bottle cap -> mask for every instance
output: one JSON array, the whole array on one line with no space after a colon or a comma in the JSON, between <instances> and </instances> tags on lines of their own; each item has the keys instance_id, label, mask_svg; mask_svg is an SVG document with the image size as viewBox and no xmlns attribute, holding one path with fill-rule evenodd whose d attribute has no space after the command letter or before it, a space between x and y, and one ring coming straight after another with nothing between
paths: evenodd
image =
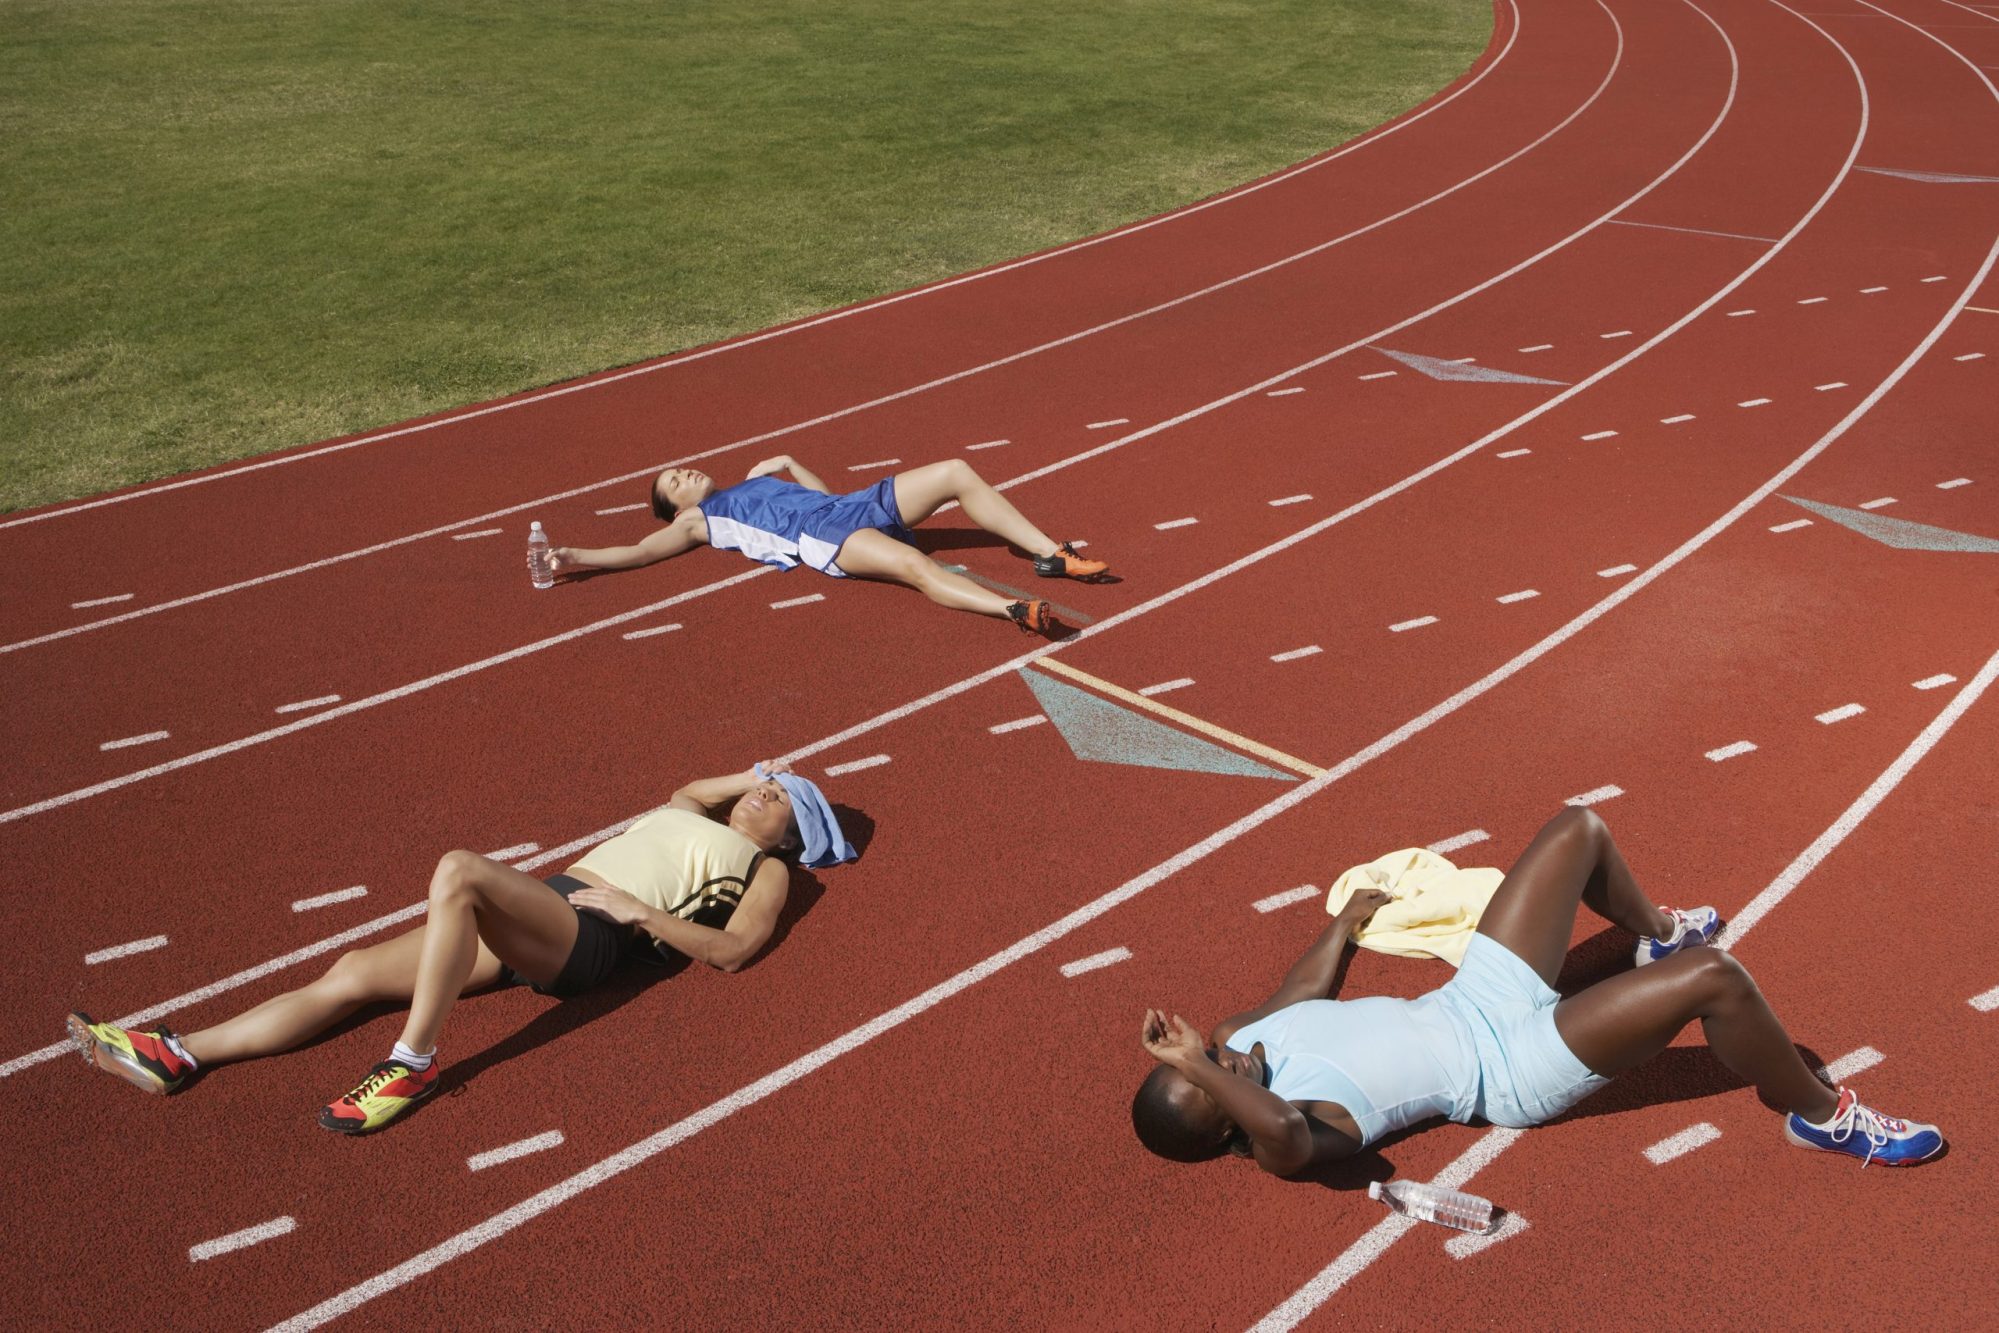
<instances>
[{"instance_id":1,"label":"bottle cap","mask_svg":"<svg viewBox=\"0 0 1999 1333\"><path fill-rule=\"evenodd\" d=\"M538 520L531 522L531 531L535 531L537 532L541 531L541 525Z\"/></svg>"},{"instance_id":2,"label":"bottle cap","mask_svg":"<svg viewBox=\"0 0 1999 1333\"><path fill-rule=\"evenodd\" d=\"M1370 1199L1379 1200L1382 1196L1382 1186L1380 1181L1371 1181L1368 1186L1368 1195Z\"/></svg>"}]
</instances>

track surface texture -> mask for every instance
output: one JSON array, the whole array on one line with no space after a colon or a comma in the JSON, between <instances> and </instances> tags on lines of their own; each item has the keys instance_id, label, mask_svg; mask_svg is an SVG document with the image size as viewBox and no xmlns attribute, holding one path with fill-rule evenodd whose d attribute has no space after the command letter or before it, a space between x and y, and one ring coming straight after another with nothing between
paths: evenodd
<instances>
[{"instance_id":1,"label":"track surface texture","mask_svg":"<svg viewBox=\"0 0 1999 1333\"><path fill-rule=\"evenodd\" d=\"M1981 1230L1993 1186L1990 1089L1999 971L1968 908L1999 856L1999 553L1999 387L1999 9L1934 0L1500 0L1487 55L1431 103L1339 150L1196 207L993 270L575 385L0 522L9 589L0 631L9 966L0 975L0 1110L10 1325L304 1327L381 1318L503 1327L740 1326L1617 1326L1989 1326L1999 1293ZM1737 918L1730 940L1800 1041L1829 1063L1869 1047L1884 1058L1852 1080L1871 1103L1945 1127L1949 1155L1904 1173L1798 1151L1690 1031L1668 1053L1546 1128L1432 1125L1311 1184L1150 1159L1128 1129L1141 1010L1164 1004L1206 1026L1261 1000L1323 920L1318 904L1252 905L1389 850L1480 832L1456 860L1505 866L1565 799L1595 797L1652 896ZM161 1101L83 1069L57 1039L68 1007L196 1028L313 976L343 948L407 928L441 852L502 850L545 874L685 781L776 753L808 772L888 756L825 784L868 825L857 865L800 877L776 944L743 973L628 978L567 1007L516 988L466 1002L444 1033L446 1093L381 1137L334 1141L311 1116L387 1049L398 1020L373 1013L294 1054L222 1070ZM527 519L580 546L636 538L645 476L679 459L729 478L780 451L842 484L963 453L1051 533L1087 539L1124 581L1056 591L1091 623L1057 647L888 587L775 574L714 552L537 594L520 575ZM1303 762L1259 777L1080 761L1041 713L1029 676L1117 700L1073 671L1158 702ZM1367 1201L1369 1179L1442 1177L1495 1199L1516 1221L1472 1253ZM947 513L925 542L984 578L1021 584L1028 567ZM1443 982L1446 965L1359 953L1341 993L1416 995ZM1898 548L1796 501L1988 539L1983 551ZM1564 989L1628 966L1629 940L1584 916ZM474 1172L469 1157L555 1131L558 1145ZM291 1228L210 1258L195 1246L284 1218ZM1658 1166L1644 1150L1701 1124L1718 1132ZM160 935L165 945L88 965L86 954ZM1126 959L1066 976L1062 965L1118 949Z\"/></svg>"}]
</instances>

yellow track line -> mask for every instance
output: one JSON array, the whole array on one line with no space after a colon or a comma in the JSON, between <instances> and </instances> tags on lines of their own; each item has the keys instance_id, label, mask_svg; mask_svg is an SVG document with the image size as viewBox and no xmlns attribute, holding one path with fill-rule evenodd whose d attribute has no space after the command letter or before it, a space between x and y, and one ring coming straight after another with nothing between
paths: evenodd
<instances>
[{"instance_id":1,"label":"yellow track line","mask_svg":"<svg viewBox=\"0 0 1999 1333\"><path fill-rule=\"evenodd\" d=\"M1045 670L1066 676L1132 706L1154 713L1308 777L1324 776L1325 770L1285 753L1227 730L1219 726L1093 676L1053 657L1045 657L1032 664Z\"/></svg>"}]
</instances>

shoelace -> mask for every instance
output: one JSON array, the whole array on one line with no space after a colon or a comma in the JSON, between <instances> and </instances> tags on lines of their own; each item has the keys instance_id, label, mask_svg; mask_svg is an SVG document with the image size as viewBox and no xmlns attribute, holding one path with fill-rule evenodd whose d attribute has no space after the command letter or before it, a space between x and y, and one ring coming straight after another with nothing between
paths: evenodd
<instances>
[{"instance_id":1,"label":"shoelace","mask_svg":"<svg viewBox=\"0 0 1999 1333\"><path fill-rule=\"evenodd\" d=\"M1860 1103L1856 1099L1843 1111L1837 1114L1829 1126L1830 1136L1835 1143L1848 1141L1857 1127L1868 1142L1868 1151L1863 1160L1863 1170L1869 1164L1876 1153L1886 1147L1890 1138L1890 1129L1902 1129L1904 1123L1874 1111Z\"/></svg>"},{"instance_id":2,"label":"shoelace","mask_svg":"<svg viewBox=\"0 0 1999 1333\"><path fill-rule=\"evenodd\" d=\"M402 1070L402 1066L378 1066L361 1084L344 1096L341 1100L357 1106L364 1100L398 1077L398 1071Z\"/></svg>"}]
</instances>

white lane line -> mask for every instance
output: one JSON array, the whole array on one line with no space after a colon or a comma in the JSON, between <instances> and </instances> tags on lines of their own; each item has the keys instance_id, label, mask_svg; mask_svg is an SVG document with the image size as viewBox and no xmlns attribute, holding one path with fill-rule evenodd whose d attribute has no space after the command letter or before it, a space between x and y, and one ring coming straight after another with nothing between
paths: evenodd
<instances>
[{"instance_id":1,"label":"white lane line","mask_svg":"<svg viewBox=\"0 0 1999 1333\"><path fill-rule=\"evenodd\" d=\"M1970 478L1957 478L1938 483L1936 489L1955 489L1972 483Z\"/></svg>"},{"instance_id":2,"label":"white lane line","mask_svg":"<svg viewBox=\"0 0 1999 1333\"><path fill-rule=\"evenodd\" d=\"M1193 516L1153 524L1155 530L1168 530L1197 524L1199 520Z\"/></svg>"},{"instance_id":3,"label":"white lane line","mask_svg":"<svg viewBox=\"0 0 1999 1333\"><path fill-rule=\"evenodd\" d=\"M83 609L106 605L132 600L135 594L127 593L71 603L71 609Z\"/></svg>"},{"instance_id":4,"label":"white lane line","mask_svg":"<svg viewBox=\"0 0 1999 1333\"><path fill-rule=\"evenodd\" d=\"M621 635L621 639L629 641L642 639L679 631L685 627L680 623L676 622L627 632Z\"/></svg>"},{"instance_id":5,"label":"white lane line","mask_svg":"<svg viewBox=\"0 0 1999 1333\"><path fill-rule=\"evenodd\" d=\"M1856 703L1851 703L1817 715L1815 720L1822 724L1829 725L1863 714L1866 710L1863 706Z\"/></svg>"},{"instance_id":6,"label":"white lane line","mask_svg":"<svg viewBox=\"0 0 1999 1333\"><path fill-rule=\"evenodd\" d=\"M167 936L159 935L95 951L84 956L83 962L87 965L96 965L109 961L165 947L170 942Z\"/></svg>"},{"instance_id":7,"label":"white lane line","mask_svg":"<svg viewBox=\"0 0 1999 1333\"><path fill-rule=\"evenodd\" d=\"M1120 418L1088 423L1087 429L1094 430L1104 429L1115 426L1129 424L1129 418Z\"/></svg>"},{"instance_id":8,"label":"white lane line","mask_svg":"<svg viewBox=\"0 0 1999 1333\"><path fill-rule=\"evenodd\" d=\"M1823 1072L1828 1079L1837 1084L1884 1061L1886 1056L1870 1046L1864 1046L1826 1065Z\"/></svg>"},{"instance_id":9,"label":"white lane line","mask_svg":"<svg viewBox=\"0 0 1999 1333\"><path fill-rule=\"evenodd\" d=\"M295 913L308 911L364 897L369 893L367 887L358 885L352 887L298 900L291 903L291 910Z\"/></svg>"},{"instance_id":10,"label":"white lane line","mask_svg":"<svg viewBox=\"0 0 1999 1333\"><path fill-rule=\"evenodd\" d=\"M1897 502L1894 497L1882 497L1865 502L1858 506L1860 509L1867 510L1882 508Z\"/></svg>"},{"instance_id":11,"label":"white lane line","mask_svg":"<svg viewBox=\"0 0 1999 1333\"><path fill-rule=\"evenodd\" d=\"M1735 404L1740 408L1747 408L1770 404L1773 400L1766 397L1760 397L1742 401Z\"/></svg>"},{"instance_id":12,"label":"white lane line","mask_svg":"<svg viewBox=\"0 0 1999 1333\"><path fill-rule=\"evenodd\" d=\"M1758 747L1753 742L1739 741L1707 752L1705 756L1710 761L1719 763L1731 758L1756 751Z\"/></svg>"},{"instance_id":13,"label":"white lane line","mask_svg":"<svg viewBox=\"0 0 1999 1333\"><path fill-rule=\"evenodd\" d=\"M341 702L342 695L334 694L295 702L277 706L273 711L278 714L288 714L332 705Z\"/></svg>"},{"instance_id":14,"label":"white lane line","mask_svg":"<svg viewBox=\"0 0 1999 1333\"><path fill-rule=\"evenodd\" d=\"M561 1130L553 1130L468 1157L467 1165L468 1171L475 1172L525 1156L548 1150L561 1145L565 1141Z\"/></svg>"},{"instance_id":15,"label":"white lane line","mask_svg":"<svg viewBox=\"0 0 1999 1333\"><path fill-rule=\"evenodd\" d=\"M1059 969L1062 976L1069 978L1091 971L1101 969L1129 959L1133 956L1128 948L1121 946L1065 964Z\"/></svg>"},{"instance_id":16,"label":"white lane line","mask_svg":"<svg viewBox=\"0 0 1999 1333\"><path fill-rule=\"evenodd\" d=\"M1434 616L1424 616L1388 626L1390 631L1398 633L1412 629L1438 623L1438 618Z\"/></svg>"},{"instance_id":17,"label":"white lane line","mask_svg":"<svg viewBox=\"0 0 1999 1333\"><path fill-rule=\"evenodd\" d=\"M1516 349L1521 353L1534 353L1552 349L1554 344L1538 344L1540 345L1527 346Z\"/></svg>"},{"instance_id":18,"label":"white lane line","mask_svg":"<svg viewBox=\"0 0 1999 1333\"><path fill-rule=\"evenodd\" d=\"M1507 459L1527 455L1531 453L1531 449L1525 448L1518 448L1510 450L1498 452L1495 456L1500 459Z\"/></svg>"},{"instance_id":19,"label":"white lane line","mask_svg":"<svg viewBox=\"0 0 1999 1333\"><path fill-rule=\"evenodd\" d=\"M452 534L452 541L462 541L482 538L503 534L504 528L492 528Z\"/></svg>"},{"instance_id":20,"label":"white lane line","mask_svg":"<svg viewBox=\"0 0 1999 1333\"><path fill-rule=\"evenodd\" d=\"M1526 589L1496 597L1496 602L1503 604L1509 604L1531 599L1539 596L1538 590L1532 589Z\"/></svg>"},{"instance_id":21,"label":"white lane line","mask_svg":"<svg viewBox=\"0 0 1999 1333\"><path fill-rule=\"evenodd\" d=\"M188 1252L189 1262L201 1262L290 1233L296 1228L295 1219L290 1216L282 1216L270 1221L191 1246Z\"/></svg>"},{"instance_id":22,"label":"white lane line","mask_svg":"<svg viewBox=\"0 0 1999 1333\"><path fill-rule=\"evenodd\" d=\"M1860 289L1861 294L1877 294L1889 290L1888 286L1876 286Z\"/></svg>"},{"instance_id":23,"label":"white lane line","mask_svg":"<svg viewBox=\"0 0 1999 1333\"><path fill-rule=\"evenodd\" d=\"M99 749L103 751L126 748L170 738L170 733L166 731L157 731L101 743Z\"/></svg>"},{"instance_id":24,"label":"white lane line","mask_svg":"<svg viewBox=\"0 0 1999 1333\"><path fill-rule=\"evenodd\" d=\"M607 516L650 509L650 504L645 502L614 506L595 510L595 516Z\"/></svg>"},{"instance_id":25,"label":"white lane line","mask_svg":"<svg viewBox=\"0 0 1999 1333\"><path fill-rule=\"evenodd\" d=\"M1524 1232L1530 1225L1522 1215L1508 1212L1497 1226L1485 1233L1468 1233L1452 1236L1444 1242L1444 1249L1452 1258L1462 1260Z\"/></svg>"},{"instance_id":26,"label":"white lane line","mask_svg":"<svg viewBox=\"0 0 1999 1333\"><path fill-rule=\"evenodd\" d=\"M1300 385L1291 387L1267 391L1266 396L1271 397L1289 396L1306 392L1305 388Z\"/></svg>"},{"instance_id":27,"label":"white lane line","mask_svg":"<svg viewBox=\"0 0 1999 1333\"><path fill-rule=\"evenodd\" d=\"M1827 302L1829 298L1821 296L1810 298L1803 298L1798 300L1796 304L1805 305L1809 305Z\"/></svg>"},{"instance_id":28,"label":"white lane line","mask_svg":"<svg viewBox=\"0 0 1999 1333\"><path fill-rule=\"evenodd\" d=\"M1679 424L1697 419L1695 414L1685 413L1661 419L1661 424Z\"/></svg>"},{"instance_id":29,"label":"white lane line","mask_svg":"<svg viewBox=\"0 0 1999 1333\"><path fill-rule=\"evenodd\" d=\"M899 465L902 461L899 457L851 465L845 470L855 472Z\"/></svg>"},{"instance_id":30,"label":"white lane line","mask_svg":"<svg viewBox=\"0 0 1999 1333\"><path fill-rule=\"evenodd\" d=\"M1299 659L1320 653L1324 650L1318 645L1310 645L1301 648L1272 655L1270 660L1274 662L1286 662Z\"/></svg>"},{"instance_id":31,"label":"white lane line","mask_svg":"<svg viewBox=\"0 0 1999 1333\"><path fill-rule=\"evenodd\" d=\"M769 603L771 609L784 609L817 602L824 600L824 594L815 593L810 595L776 601Z\"/></svg>"},{"instance_id":32,"label":"white lane line","mask_svg":"<svg viewBox=\"0 0 1999 1333\"><path fill-rule=\"evenodd\" d=\"M1980 1012L1991 1012L1999 1008L1999 986L1970 998L1969 1005Z\"/></svg>"},{"instance_id":33,"label":"white lane line","mask_svg":"<svg viewBox=\"0 0 1999 1333\"><path fill-rule=\"evenodd\" d=\"M1945 281L1946 275L1933 275L1935 276L1926 277L1919 280L1921 283L1928 284Z\"/></svg>"},{"instance_id":34,"label":"white lane line","mask_svg":"<svg viewBox=\"0 0 1999 1333\"><path fill-rule=\"evenodd\" d=\"M1256 912L1265 914L1318 897L1322 891L1316 886L1307 884L1264 897L1250 904Z\"/></svg>"},{"instance_id":35,"label":"white lane line","mask_svg":"<svg viewBox=\"0 0 1999 1333\"><path fill-rule=\"evenodd\" d=\"M1598 577L1611 578L1634 572L1638 567L1628 563L1607 568L1596 572Z\"/></svg>"},{"instance_id":36,"label":"white lane line","mask_svg":"<svg viewBox=\"0 0 1999 1333\"><path fill-rule=\"evenodd\" d=\"M1012 442L1008 439L999 439L965 446L965 452L983 450L1006 446Z\"/></svg>"},{"instance_id":37,"label":"white lane line","mask_svg":"<svg viewBox=\"0 0 1999 1333\"><path fill-rule=\"evenodd\" d=\"M1701 1122L1658 1142L1643 1150L1643 1155L1656 1166L1660 1166L1697 1149L1722 1137L1721 1131L1711 1123Z\"/></svg>"},{"instance_id":38,"label":"white lane line","mask_svg":"<svg viewBox=\"0 0 1999 1333\"><path fill-rule=\"evenodd\" d=\"M1393 370L1386 370L1356 376L1358 381L1369 381L1392 377L1396 376L1397 372Z\"/></svg>"},{"instance_id":39,"label":"white lane line","mask_svg":"<svg viewBox=\"0 0 1999 1333\"><path fill-rule=\"evenodd\" d=\"M1813 520L1807 519L1798 519L1772 526L1768 530L1773 533L1782 533L1796 530L1813 525Z\"/></svg>"},{"instance_id":40,"label":"white lane line","mask_svg":"<svg viewBox=\"0 0 1999 1333\"><path fill-rule=\"evenodd\" d=\"M486 859L501 862L512 862L533 854L540 850L540 844L530 842L500 849L486 854Z\"/></svg>"},{"instance_id":41,"label":"white lane line","mask_svg":"<svg viewBox=\"0 0 1999 1333\"><path fill-rule=\"evenodd\" d=\"M1632 331L1628 329L1603 333L1599 335L1600 339L1607 340L1617 339L1632 336Z\"/></svg>"},{"instance_id":42,"label":"white lane line","mask_svg":"<svg viewBox=\"0 0 1999 1333\"><path fill-rule=\"evenodd\" d=\"M1178 678L1140 688L1137 692L1143 696L1150 697L1187 687L1196 683L1193 678Z\"/></svg>"},{"instance_id":43,"label":"white lane line","mask_svg":"<svg viewBox=\"0 0 1999 1333\"><path fill-rule=\"evenodd\" d=\"M987 730L992 734L1002 734L1042 724L1048 720L1045 716L1038 714L991 726Z\"/></svg>"},{"instance_id":44,"label":"white lane line","mask_svg":"<svg viewBox=\"0 0 1999 1333\"><path fill-rule=\"evenodd\" d=\"M1985 353L1981 352L1972 352L1959 355L1953 357L1952 360L1958 362L1967 362L1984 358Z\"/></svg>"},{"instance_id":45,"label":"white lane line","mask_svg":"<svg viewBox=\"0 0 1999 1333\"><path fill-rule=\"evenodd\" d=\"M1267 502L1270 507L1281 507L1310 501L1314 496L1307 494L1298 494L1273 500Z\"/></svg>"},{"instance_id":46,"label":"white lane line","mask_svg":"<svg viewBox=\"0 0 1999 1333\"><path fill-rule=\"evenodd\" d=\"M827 767L824 771L827 776L838 776L890 763L892 758L886 754L878 754L861 759Z\"/></svg>"},{"instance_id":47,"label":"white lane line","mask_svg":"<svg viewBox=\"0 0 1999 1333\"><path fill-rule=\"evenodd\" d=\"M1467 356L1458 358L1449 359L1445 364L1471 364L1476 362L1476 357Z\"/></svg>"},{"instance_id":48,"label":"white lane line","mask_svg":"<svg viewBox=\"0 0 1999 1333\"><path fill-rule=\"evenodd\" d=\"M1726 312L1727 316L1732 318L1750 316L1756 313L1755 309L1751 308L1745 308Z\"/></svg>"},{"instance_id":49,"label":"white lane line","mask_svg":"<svg viewBox=\"0 0 1999 1333\"><path fill-rule=\"evenodd\" d=\"M1815 391L1830 391L1849 387L1846 381L1835 381L1815 386Z\"/></svg>"},{"instance_id":50,"label":"white lane line","mask_svg":"<svg viewBox=\"0 0 1999 1333\"><path fill-rule=\"evenodd\" d=\"M1939 674L1913 682L1913 687L1919 690L1930 690L1956 682L1956 678L1948 674Z\"/></svg>"},{"instance_id":51,"label":"white lane line","mask_svg":"<svg viewBox=\"0 0 1999 1333\"><path fill-rule=\"evenodd\" d=\"M1622 789L1614 785L1606 785L1571 797L1565 801L1565 805L1577 807L1589 807L1625 794Z\"/></svg>"},{"instance_id":52,"label":"white lane line","mask_svg":"<svg viewBox=\"0 0 1999 1333\"><path fill-rule=\"evenodd\" d=\"M1610 438L1618 435L1617 430L1604 430L1582 435L1580 440L1587 442Z\"/></svg>"},{"instance_id":53,"label":"white lane line","mask_svg":"<svg viewBox=\"0 0 1999 1333\"><path fill-rule=\"evenodd\" d=\"M1447 855L1463 848L1490 840L1490 834L1482 829L1473 829L1429 845L1428 850L1439 855Z\"/></svg>"}]
</instances>

